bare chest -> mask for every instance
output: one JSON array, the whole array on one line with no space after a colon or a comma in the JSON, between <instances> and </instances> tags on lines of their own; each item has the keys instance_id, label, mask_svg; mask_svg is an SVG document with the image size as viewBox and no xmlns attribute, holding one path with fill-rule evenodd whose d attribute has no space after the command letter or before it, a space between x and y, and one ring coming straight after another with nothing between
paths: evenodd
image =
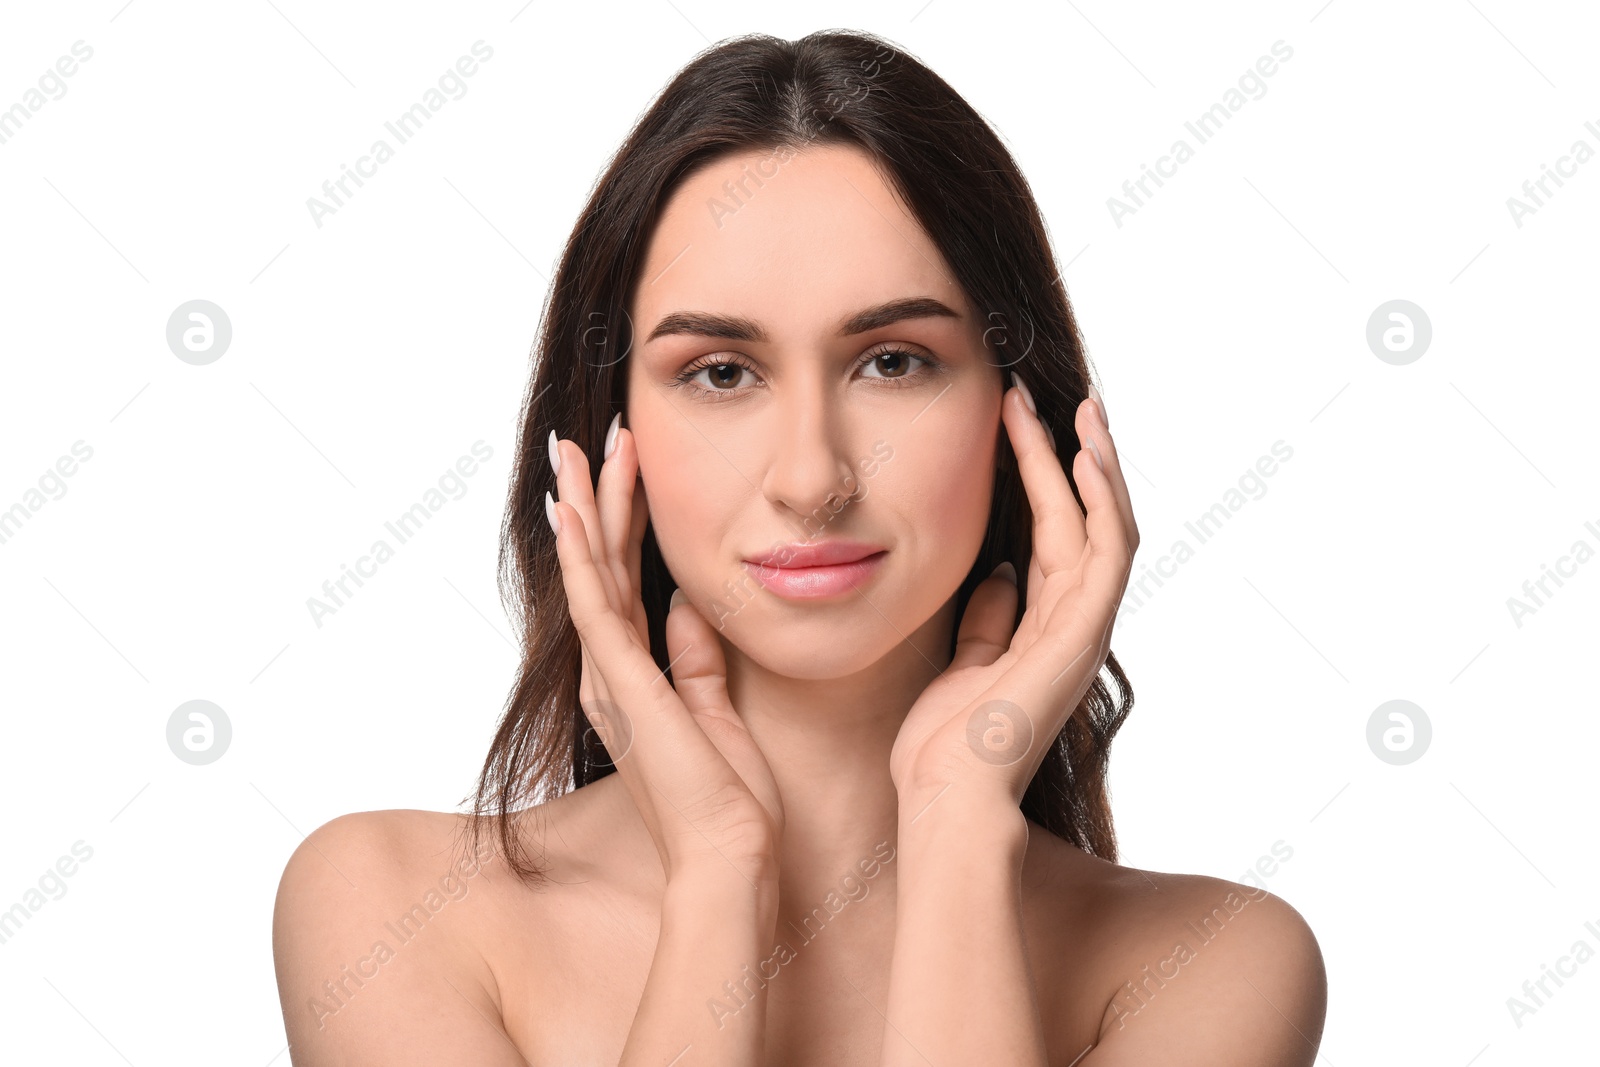
<instances>
[{"instance_id":1,"label":"bare chest","mask_svg":"<svg viewBox=\"0 0 1600 1067\"><path fill-rule=\"evenodd\" d=\"M598 1067L618 1063L649 977L659 931L659 913L648 902L630 899L594 883L534 894L519 904L528 938L499 938L484 947L500 990L504 1026L529 1062ZM870 1067L878 1062L884 1031L894 932L893 899L878 899L872 905L826 917L781 911L771 949L730 969L723 983L694 999L722 1027L764 1025L767 1067ZM1061 946L1043 928L1029 938L1029 954L1052 1060L1066 1064L1092 1044L1101 1009L1090 991L1101 982L1062 966ZM1078 1000L1082 1010L1059 1010Z\"/></svg>"}]
</instances>

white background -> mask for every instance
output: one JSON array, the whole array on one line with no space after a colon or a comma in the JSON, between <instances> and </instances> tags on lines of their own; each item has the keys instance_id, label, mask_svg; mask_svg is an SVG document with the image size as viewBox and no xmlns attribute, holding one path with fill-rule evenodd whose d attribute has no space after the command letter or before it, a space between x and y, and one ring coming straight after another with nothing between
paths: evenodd
<instances>
[{"instance_id":1,"label":"white background","mask_svg":"<svg viewBox=\"0 0 1600 1067\"><path fill-rule=\"evenodd\" d=\"M1600 872L1593 851L1598 561L1589 561L1518 625L1506 603L1581 540L1600 550L1595 460L1597 158L1516 225L1506 202L1581 139L1600 151L1596 13L1585 5L1347 0L1216 5L820 3L786 9L684 0L622 4L315 5L298 0L108 2L7 8L0 38L0 109L16 104L81 39L94 54L0 149L1 510L18 503L80 439L93 454L1 547L5 811L0 910L19 902L78 840L93 853L0 949L3 1059L87 1064L287 1064L268 939L277 876L302 835L344 811L455 807L473 786L516 659L494 584L494 554L528 356L557 252L603 163L669 77L709 43L752 30L793 38L833 25L878 31L930 64L997 127L1034 187L1092 353L1144 536L1135 578L1184 538L1196 551L1119 629L1114 647L1136 685L1137 707L1115 745L1111 781L1126 864L1239 878L1280 841L1293 855L1266 881L1309 919L1326 956L1332 994L1322 1062L1335 1065L1592 1063L1600 960L1587 963L1518 1027L1505 1002L1582 939L1600 952ZM305 206L481 38L494 57L320 229ZM494 457L320 629L305 605L481 439ZM231 347L207 367L180 362L166 344L167 317L191 299L215 301L232 320ZM167 718L191 698L225 708L234 736L219 762L191 767L167 749ZM1403 367L1378 359L1365 341L1369 315L1394 298L1415 302L1432 321L1432 345ZM1392 698L1424 708L1433 742L1415 763L1390 766L1367 747L1368 717ZM1281 39L1294 53L1213 139L1199 145L1182 125L1212 106ZM1207 544L1185 530L1281 439L1293 455ZM1106 203L1182 136L1196 155L1119 227Z\"/></svg>"}]
</instances>

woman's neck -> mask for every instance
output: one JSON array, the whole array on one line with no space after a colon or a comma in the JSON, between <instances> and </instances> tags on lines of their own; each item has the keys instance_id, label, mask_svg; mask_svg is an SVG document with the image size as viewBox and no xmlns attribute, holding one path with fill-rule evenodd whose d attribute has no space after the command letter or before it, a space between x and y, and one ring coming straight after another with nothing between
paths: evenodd
<instances>
[{"instance_id":1,"label":"woman's neck","mask_svg":"<svg viewBox=\"0 0 1600 1067\"><path fill-rule=\"evenodd\" d=\"M780 848L781 896L806 900L897 842L898 798L889 770L890 753L905 715L928 684L948 665L952 603L869 667L851 676L816 680L775 675L725 642L730 701L769 763L783 801L785 822Z\"/></svg>"}]
</instances>

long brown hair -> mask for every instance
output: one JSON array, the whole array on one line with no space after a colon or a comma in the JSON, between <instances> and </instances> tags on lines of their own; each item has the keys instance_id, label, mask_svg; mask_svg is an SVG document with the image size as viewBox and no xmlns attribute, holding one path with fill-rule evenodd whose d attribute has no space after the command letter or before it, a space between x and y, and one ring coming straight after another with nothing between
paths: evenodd
<instances>
[{"instance_id":1,"label":"long brown hair","mask_svg":"<svg viewBox=\"0 0 1600 1067\"><path fill-rule=\"evenodd\" d=\"M565 247L548 299L520 417L520 432L500 542L500 593L521 635L521 666L471 800L473 845L488 815L509 865L526 881L543 880L544 870L530 864L515 825L519 810L595 781L616 770L578 702L582 659L542 498L557 489L546 451L549 431L583 446L597 479L605 429L626 400L625 359L633 340L627 308L655 221L674 190L693 169L726 154L757 149L777 152L822 144L855 146L870 154L919 221L986 322L985 345L1004 384L1015 369L1028 385L1067 465L1080 448L1071 419L1090 382L1084 346L1035 201L1014 160L982 117L939 76L885 39L859 31L819 31L794 42L759 33L729 39L702 52L677 74L637 123L594 187ZM1027 818L1085 851L1111 861L1117 856L1106 778L1110 743L1132 706L1133 692L1114 654L1105 663L1117 692L1098 676L1034 775L1020 805ZM976 562L956 593L957 620L975 587L1003 560L1014 561L1025 604L1032 517L1008 439L1002 431L988 530ZM664 623L673 584L651 530L647 528L641 552L641 591L654 659L666 671Z\"/></svg>"}]
</instances>

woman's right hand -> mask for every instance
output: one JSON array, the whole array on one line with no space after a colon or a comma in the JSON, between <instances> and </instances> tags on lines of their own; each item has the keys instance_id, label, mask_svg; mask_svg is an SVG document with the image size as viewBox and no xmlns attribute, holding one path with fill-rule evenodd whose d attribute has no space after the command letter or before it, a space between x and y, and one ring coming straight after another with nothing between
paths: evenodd
<instances>
[{"instance_id":1,"label":"woman's right hand","mask_svg":"<svg viewBox=\"0 0 1600 1067\"><path fill-rule=\"evenodd\" d=\"M556 543L570 613L583 649L579 701L603 741L656 844L667 878L729 875L729 868L757 888L774 888L784 812L770 766L729 701L726 665L718 635L681 591L675 592L665 628L671 684L651 657L646 613L640 596L640 555L649 514L632 433L614 422L596 493L586 455L574 442L550 437L560 501L546 497L547 511L560 522Z\"/></svg>"}]
</instances>

